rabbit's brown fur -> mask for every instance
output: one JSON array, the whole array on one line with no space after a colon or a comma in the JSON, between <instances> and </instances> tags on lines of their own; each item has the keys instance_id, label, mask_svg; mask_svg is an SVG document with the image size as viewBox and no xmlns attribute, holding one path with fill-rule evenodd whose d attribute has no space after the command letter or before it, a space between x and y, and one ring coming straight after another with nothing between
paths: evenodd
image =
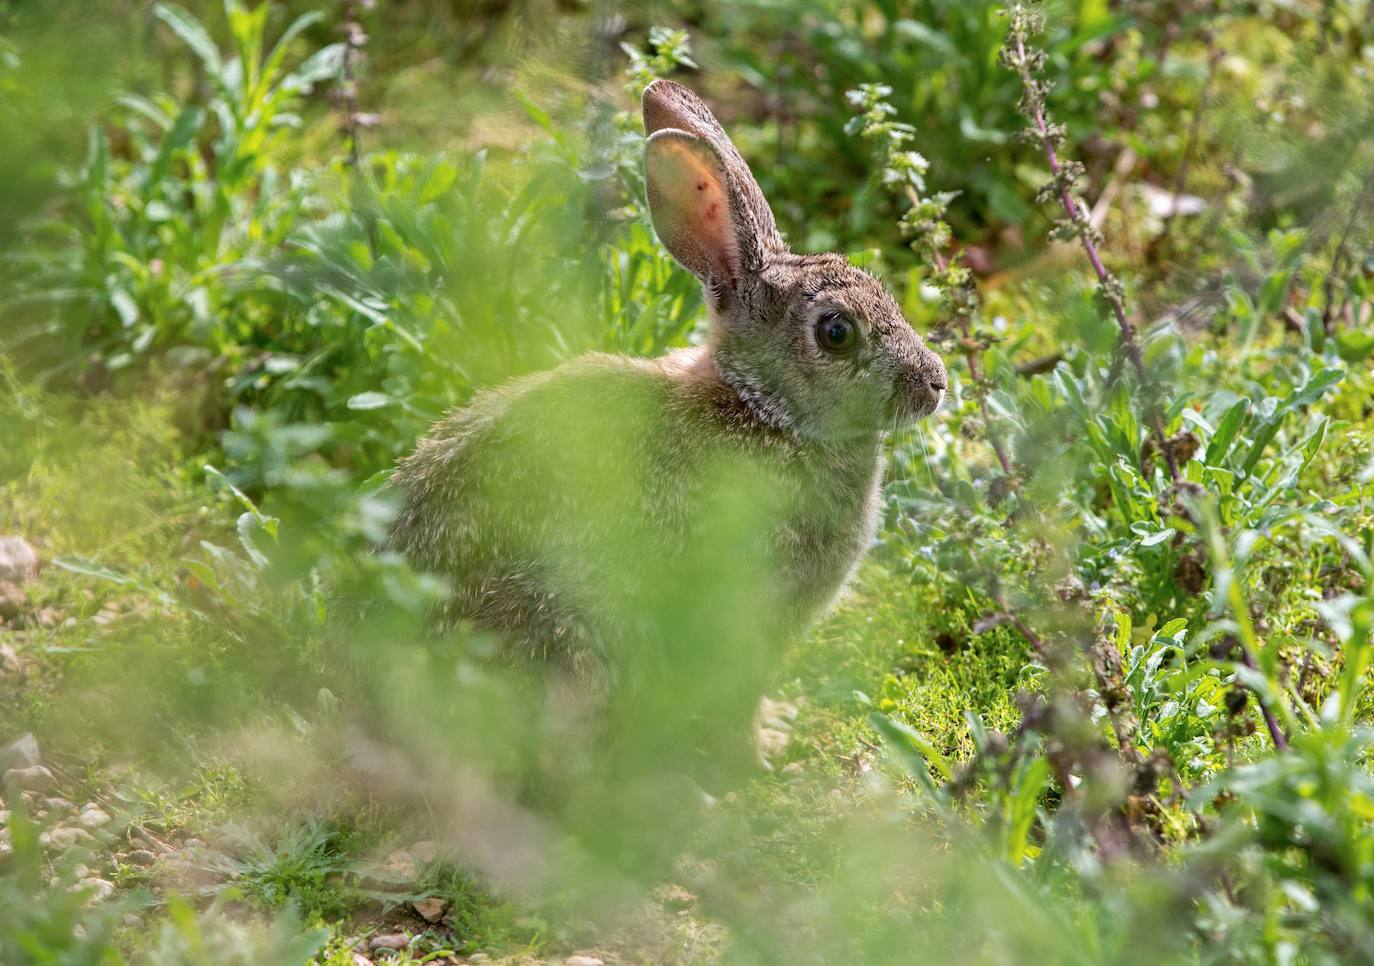
<instances>
[{"instance_id":1,"label":"rabbit's brown fur","mask_svg":"<svg viewBox=\"0 0 1374 966\"><path fill-rule=\"evenodd\" d=\"M420 567L446 575L454 592L446 614L497 632L528 657L552 662L604 688L680 678L691 693L677 694L696 714L736 705L751 710L781 644L799 635L839 592L872 540L879 503L883 431L895 421L927 414L937 406L946 381L942 364L911 329L882 285L838 255L793 254L787 249L749 169L704 104L682 86L659 80L644 93L649 196L656 229L671 253L703 279L712 318L711 342L651 360L595 354L479 394L469 406L440 421L395 474L407 500L394 528L394 543ZM832 354L821 345L822 328L840 318L851 322L860 339L852 351Z\"/></svg>"}]
</instances>

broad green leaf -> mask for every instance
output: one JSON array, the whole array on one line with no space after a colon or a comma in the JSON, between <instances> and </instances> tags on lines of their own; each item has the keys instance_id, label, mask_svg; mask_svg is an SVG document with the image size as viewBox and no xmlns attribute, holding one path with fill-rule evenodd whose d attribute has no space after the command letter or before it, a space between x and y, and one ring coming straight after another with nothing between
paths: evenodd
<instances>
[{"instance_id":1,"label":"broad green leaf","mask_svg":"<svg viewBox=\"0 0 1374 966\"><path fill-rule=\"evenodd\" d=\"M1204 463L1210 466L1218 466L1225 459L1236 436L1246 420L1250 407L1250 399L1242 397L1229 407L1220 421L1215 434L1209 442L1204 458Z\"/></svg>"}]
</instances>

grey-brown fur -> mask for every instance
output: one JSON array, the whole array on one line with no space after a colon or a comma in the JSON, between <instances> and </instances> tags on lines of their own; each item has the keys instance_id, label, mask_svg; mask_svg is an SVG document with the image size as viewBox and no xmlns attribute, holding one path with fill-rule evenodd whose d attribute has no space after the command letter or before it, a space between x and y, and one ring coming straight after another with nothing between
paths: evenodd
<instances>
[{"instance_id":1,"label":"grey-brown fur","mask_svg":"<svg viewBox=\"0 0 1374 966\"><path fill-rule=\"evenodd\" d=\"M892 422L925 415L937 407L945 382L944 366L912 330L881 283L837 255L798 255L788 251L749 169L703 102L681 85L658 80L643 95L651 208L660 236L670 251L703 279L712 318L711 343L649 360L595 354L485 392L438 423L394 474L407 499L393 530L394 544L419 567L443 574L454 588L447 615L499 633L524 660L547 661L604 693L679 681L686 715L751 710L781 645L800 634L829 605L856 567L873 535L879 499L883 432ZM841 358L817 345L818 318L833 310L847 313L863 334L861 347ZM712 197L728 201L728 216L706 205Z\"/></svg>"}]
</instances>

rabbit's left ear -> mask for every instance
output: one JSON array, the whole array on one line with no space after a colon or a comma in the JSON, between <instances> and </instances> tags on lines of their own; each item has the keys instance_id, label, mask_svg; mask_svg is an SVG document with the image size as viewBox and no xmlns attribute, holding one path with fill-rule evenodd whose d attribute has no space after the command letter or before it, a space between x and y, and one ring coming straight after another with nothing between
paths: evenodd
<instances>
[{"instance_id":1,"label":"rabbit's left ear","mask_svg":"<svg viewBox=\"0 0 1374 966\"><path fill-rule=\"evenodd\" d=\"M735 288L742 274L740 226L732 207L727 178L722 162L711 147L701 139L680 130L663 129L650 136L646 150L646 168L649 205L656 231L669 253L705 283Z\"/></svg>"},{"instance_id":2,"label":"rabbit's left ear","mask_svg":"<svg viewBox=\"0 0 1374 966\"><path fill-rule=\"evenodd\" d=\"M657 80L644 91L642 102L646 133L646 172L651 213L661 241L682 264L707 283L734 288L743 275L760 271L769 253L786 250L771 211L746 163L707 106L692 91L671 81Z\"/></svg>"}]
</instances>

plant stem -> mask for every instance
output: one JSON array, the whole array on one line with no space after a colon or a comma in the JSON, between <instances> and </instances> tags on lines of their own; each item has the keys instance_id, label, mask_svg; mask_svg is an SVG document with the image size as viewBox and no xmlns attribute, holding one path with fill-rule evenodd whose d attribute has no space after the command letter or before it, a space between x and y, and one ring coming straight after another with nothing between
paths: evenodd
<instances>
[{"instance_id":1,"label":"plant stem","mask_svg":"<svg viewBox=\"0 0 1374 966\"><path fill-rule=\"evenodd\" d=\"M1031 72L1021 29L1014 25L1012 35L1016 58L1015 64L1027 94L1026 102L1031 112L1035 133L1044 151L1053 181L1057 184L1057 193L1067 217L1079 229L1076 233L1098 280L1101 292L1109 304L1120 329L1123 346L1142 386L1150 398L1152 385L1135 336L1135 328L1127 316L1117 280L1107 269L1093 240L1086 214L1073 198L1046 119L1041 97L1036 95L1039 86ZM1167 442L1162 419L1152 398L1148 400L1150 425L1172 480L1177 483L1180 478L1175 460Z\"/></svg>"},{"instance_id":2,"label":"plant stem","mask_svg":"<svg viewBox=\"0 0 1374 966\"><path fill-rule=\"evenodd\" d=\"M955 314L958 322L961 338L961 348L973 382L983 389L987 387L979 362L979 345L973 340L967 314L956 310ZM992 427L992 421L982 404L981 396L980 405L984 410L983 416L987 421L989 441L1003 471L1009 477L1015 475L1009 458L998 436ZM942 274L947 272L950 260L937 251L933 253L938 271ZM908 199L913 206L920 205L921 199L913 186L907 185L905 189Z\"/></svg>"},{"instance_id":3,"label":"plant stem","mask_svg":"<svg viewBox=\"0 0 1374 966\"><path fill-rule=\"evenodd\" d=\"M1289 743L1276 718L1260 694L1256 691L1256 699L1276 750L1282 751L1288 749ZM1251 670L1258 671L1257 665L1249 649L1243 642L1239 646L1243 665Z\"/></svg>"},{"instance_id":4,"label":"plant stem","mask_svg":"<svg viewBox=\"0 0 1374 966\"><path fill-rule=\"evenodd\" d=\"M360 170L360 151L358 97L356 74L356 61L361 55L361 48L367 39L357 19L358 0L348 0L345 9L343 29L344 33L344 45L341 67L343 75L344 129L348 144L350 167L355 171Z\"/></svg>"}]
</instances>

